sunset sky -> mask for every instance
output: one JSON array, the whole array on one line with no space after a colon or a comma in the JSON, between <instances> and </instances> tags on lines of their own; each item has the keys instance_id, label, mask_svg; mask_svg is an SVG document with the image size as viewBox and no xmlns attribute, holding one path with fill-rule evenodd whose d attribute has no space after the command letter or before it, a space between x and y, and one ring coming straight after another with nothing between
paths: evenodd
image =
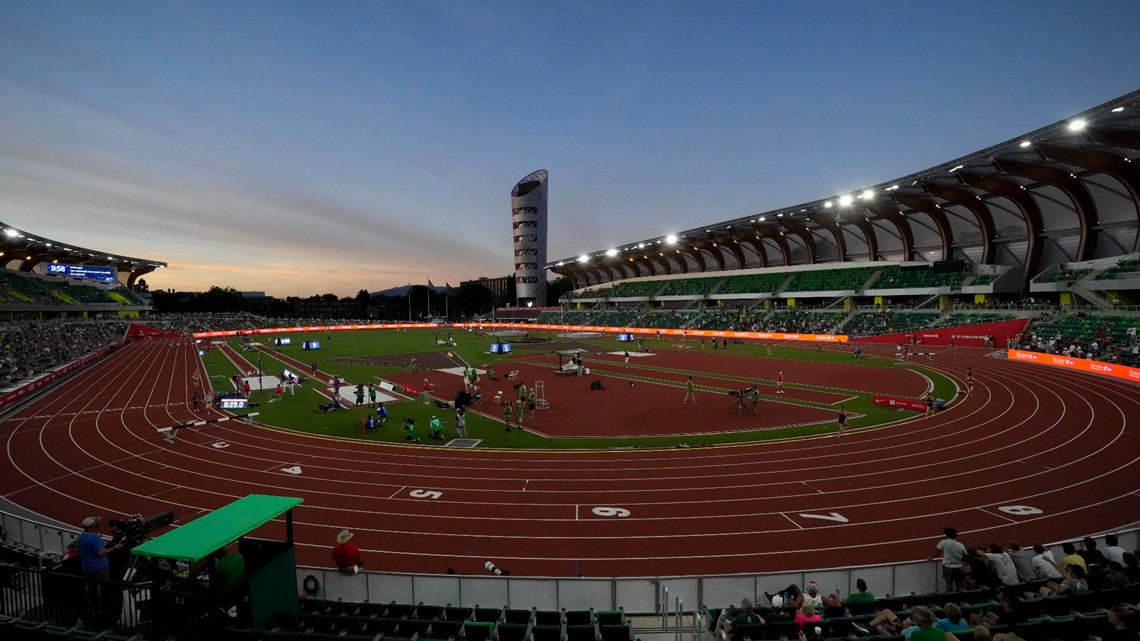
<instances>
[{"instance_id":1,"label":"sunset sky","mask_svg":"<svg viewBox=\"0 0 1140 641\"><path fill-rule=\"evenodd\" d=\"M510 188L534 169L549 169L549 260L859 189L938 164L1054 122L1140 87L1140 3L1134 0L958 2L679 2L264 1L182 2L0 0L0 221L61 242L167 262L171 268L146 276L152 288L202 290L217 284L279 296L372 291L431 280L436 284L511 273Z\"/></svg>"}]
</instances>

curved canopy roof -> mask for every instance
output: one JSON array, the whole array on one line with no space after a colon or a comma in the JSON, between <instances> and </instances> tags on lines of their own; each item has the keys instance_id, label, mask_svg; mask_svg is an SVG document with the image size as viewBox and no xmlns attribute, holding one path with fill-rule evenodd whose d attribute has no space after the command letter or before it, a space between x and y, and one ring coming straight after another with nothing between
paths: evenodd
<instances>
[{"instance_id":1,"label":"curved canopy roof","mask_svg":"<svg viewBox=\"0 0 1140 641\"><path fill-rule=\"evenodd\" d=\"M853 192L710 224L547 263L547 268L571 279L577 287L637 277L802 264L859 261L936 261L963 260L972 264L1002 264L1021 270L1025 284L1046 265L1140 252L1140 89L1050 125L945 163Z\"/></svg>"},{"instance_id":2,"label":"curved canopy roof","mask_svg":"<svg viewBox=\"0 0 1140 641\"><path fill-rule=\"evenodd\" d=\"M127 284L131 286L138 276L168 266L165 262L132 257L81 247L50 239L40 235L31 233L0 222L0 254L6 264L14 260L19 261L18 271L31 272L38 265L45 262L54 263L116 267L117 271L130 273Z\"/></svg>"}]
</instances>

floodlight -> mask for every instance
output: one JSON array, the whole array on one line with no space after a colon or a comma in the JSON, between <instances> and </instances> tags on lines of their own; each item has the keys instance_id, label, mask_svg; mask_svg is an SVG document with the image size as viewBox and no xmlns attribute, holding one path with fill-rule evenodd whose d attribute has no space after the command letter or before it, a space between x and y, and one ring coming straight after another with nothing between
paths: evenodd
<instances>
[{"instance_id":1,"label":"floodlight","mask_svg":"<svg viewBox=\"0 0 1140 641\"><path fill-rule=\"evenodd\" d=\"M829 200L824 202L823 205L825 209L829 209L833 207L833 202Z\"/></svg>"},{"instance_id":2,"label":"floodlight","mask_svg":"<svg viewBox=\"0 0 1140 641\"><path fill-rule=\"evenodd\" d=\"M874 194L873 190L868 189L862 192L861 197L864 201L865 200L872 198Z\"/></svg>"},{"instance_id":3,"label":"floodlight","mask_svg":"<svg viewBox=\"0 0 1140 641\"><path fill-rule=\"evenodd\" d=\"M842 206L849 206L853 201L852 195L844 195L839 198L839 204Z\"/></svg>"},{"instance_id":4,"label":"floodlight","mask_svg":"<svg viewBox=\"0 0 1140 641\"><path fill-rule=\"evenodd\" d=\"M19 233L16 229L10 228L9 228L5 230L5 235L9 237L15 237L19 235Z\"/></svg>"},{"instance_id":5,"label":"floodlight","mask_svg":"<svg viewBox=\"0 0 1140 641\"><path fill-rule=\"evenodd\" d=\"M606 254L608 257L612 257L617 255L617 250L613 248L612 248L608 250L607 249Z\"/></svg>"},{"instance_id":6,"label":"floodlight","mask_svg":"<svg viewBox=\"0 0 1140 641\"><path fill-rule=\"evenodd\" d=\"M1119 106L1114 108L1110 111L1113 113L1118 113L1123 111L1125 107L1121 106Z\"/></svg>"},{"instance_id":7,"label":"floodlight","mask_svg":"<svg viewBox=\"0 0 1140 641\"><path fill-rule=\"evenodd\" d=\"M1027 141L1023 141L1018 145L1022 148L1026 148L1030 146L1032 144L1031 141L1025 140Z\"/></svg>"},{"instance_id":8,"label":"floodlight","mask_svg":"<svg viewBox=\"0 0 1140 641\"><path fill-rule=\"evenodd\" d=\"M675 234L671 234L666 237L666 243L671 244L676 243L677 241L677 237Z\"/></svg>"},{"instance_id":9,"label":"floodlight","mask_svg":"<svg viewBox=\"0 0 1140 641\"><path fill-rule=\"evenodd\" d=\"M578 258L578 262L583 263L588 262L590 256L586 255L582 255Z\"/></svg>"},{"instance_id":10,"label":"floodlight","mask_svg":"<svg viewBox=\"0 0 1140 641\"><path fill-rule=\"evenodd\" d=\"M1082 131L1086 127L1087 123L1084 119L1077 119L1072 121L1068 124L1068 128L1070 131L1077 132Z\"/></svg>"}]
</instances>

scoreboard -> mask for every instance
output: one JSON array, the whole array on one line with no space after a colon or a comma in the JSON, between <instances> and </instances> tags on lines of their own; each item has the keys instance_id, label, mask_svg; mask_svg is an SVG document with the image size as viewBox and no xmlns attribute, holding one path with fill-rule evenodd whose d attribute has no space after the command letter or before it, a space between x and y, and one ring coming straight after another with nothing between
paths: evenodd
<instances>
[{"instance_id":1,"label":"scoreboard","mask_svg":"<svg viewBox=\"0 0 1140 641\"><path fill-rule=\"evenodd\" d=\"M108 267L84 265L75 265L51 264L47 266L47 273L51 274L81 278L108 283L112 283L116 282L117 275L115 267Z\"/></svg>"}]
</instances>

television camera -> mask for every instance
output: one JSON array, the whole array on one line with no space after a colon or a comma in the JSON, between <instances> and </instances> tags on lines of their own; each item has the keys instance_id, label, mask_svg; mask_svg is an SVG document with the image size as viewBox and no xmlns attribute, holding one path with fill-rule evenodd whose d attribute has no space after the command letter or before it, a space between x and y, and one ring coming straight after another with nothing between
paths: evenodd
<instances>
[{"instance_id":1,"label":"television camera","mask_svg":"<svg viewBox=\"0 0 1140 641\"><path fill-rule=\"evenodd\" d=\"M748 398L751 393L756 387L750 387L736 390L730 390L726 393L729 395L741 399Z\"/></svg>"},{"instance_id":2,"label":"television camera","mask_svg":"<svg viewBox=\"0 0 1140 641\"><path fill-rule=\"evenodd\" d=\"M144 517L140 514L135 514L123 519L109 519L107 524L114 529L111 545L122 543L124 548L130 549L146 541L149 537L150 533L167 525L172 524L174 520L172 511L168 510Z\"/></svg>"}]
</instances>

